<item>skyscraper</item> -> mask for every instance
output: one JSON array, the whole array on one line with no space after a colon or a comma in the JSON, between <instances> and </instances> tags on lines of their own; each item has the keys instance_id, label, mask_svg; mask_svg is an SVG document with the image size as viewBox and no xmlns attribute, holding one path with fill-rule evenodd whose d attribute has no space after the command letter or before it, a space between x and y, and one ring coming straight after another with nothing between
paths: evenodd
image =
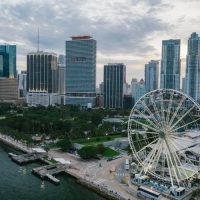
<instances>
[{"instance_id":1,"label":"skyscraper","mask_svg":"<svg viewBox=\"0 0 200 200\"><path fill-rule=\"evenodd\" d=\"M143 79L141 79L138 83L137 79L132 79L131 85L132 89L132 96L134 99L135 104L146 92L145 83Z\"/></svg>"},{"instance_id":2,"label":"skyscraper","mask_svg":"<svg viewBox=\"0 0 200 200\"><path fill-rule=\"evenodd\" d=\"M60 99L58 94L58 70L57 55L54 53L39 51L36 52L28 53L27 58L27 100L28 105L34 106L39 105L47 106L51 105L58 104L60 103Z\"/></svg>"},{"instance_id":3,"label":"skyscraper","mask_svg":"<svg viewBox=\"0 0 200 200\"><path fill-rule=\"evenodd\" d=\"M58 91L58 72L57 55L54 53L40 51L36 52L28 53L27 58L27 90L30 92L38 92L57 93Z\"/></svg>"},{"instance_id":4,"label":"skyscraper","mask_svg":"<svg viewBox=\"0 0 200 200\"><path fill-rule=\"evenodd\" d=\"M75 37L72 37L72 40L66 42L66 74L65 79L66 83L65 88L65 104L73 104L80 105L84 107L91 106L95 106L96 90L96 40L92 39L92 37L88 36L79 36Z\"/></svg>"},{"instance_id":5,"label":"skyscraper","mask_svg":"<svg viewBox=\"0 0 200 200\"><path fill-rule=\"evenodd\" d=\"M27 85L27 72L25 71L21 71L20 75L19 73L18 76L18 83L19 93L19 97L23 98L26 97Z\"/></svg>"},{"instance_id":6,"label":"skyscraper","mask_svg":"<svg viewBox=\"0 0 200 200\"><path fill-rule=\"evenodd\" d=\"M16 45L2 44L4 45L0 45L0 77L15 78L17 78L16 63Z\"/></svg>"},{"instance_id":7,"label":"skyscraper","mask_svg":"<svg viewBox=\"0 0 200 200\"><path fill-rule=\"evenodd\" d=\"M58 69L59 73L58 78L59 76L58 84L59 94L64 95L65 93L65 61L66 63L65 58L65 56L63 55L59 55L58 60Z\"/></svg>"},{"instance_id":8,"label":"skyscraper","mask_svg":"<svg viewBox=\"0 0 200 200\"><path fill-rule=\"evenodd\" d=\"M182 92L185 93L186 93L186 78L184 78L186 77L182 78Z\"/></svg>"},{"instance_id":9,"label":"skyscraper","mask_svg":"<svg viewBox=\"0 0 200 200\"><path fill-rule=\"evenodd\" d=\"M188 40L188 48L186 60L186 93L190 96L196 100L198 100L200 97L200 39L197 33L193 32Z\"/></svg>"},{"instance_id":10,"label":"skyscraper","mask_svg":"<svg viewBox=\"0 0 200 200\"><path fill-rule=\"evenodd\" d=\"M169 39L171 40L163 40L162 43L162 58L161 63L160 82L160 86L161 90L163 88L171 89L180 90L180 41L179 39L175 40Z\"/></svg>"},{"instance_id":11,"label":"skyscraper","mask_svg":"<svg viewBox=\"0 0 200 200\"><path fill-rule=\"evenodd\" d=\"M153 60L152 60L147 64L145 64L145 84L146 92L152 91L153 90L158 89L158 85L159 69L159 61Z\"/></svg>"},{"instance_id":12,"label":"skyscraper","mask_svg":"<svg viewBox=\"0 0 200 200\"><path fill-rule=\"evenodd\" d=\"M122 63L111 63L109 64L104 66L104 107L111 108L122 108L123 106L123 100L124 90L123 92L124 85L126 82L126 66Z\"/></svg>"}]
</instances>

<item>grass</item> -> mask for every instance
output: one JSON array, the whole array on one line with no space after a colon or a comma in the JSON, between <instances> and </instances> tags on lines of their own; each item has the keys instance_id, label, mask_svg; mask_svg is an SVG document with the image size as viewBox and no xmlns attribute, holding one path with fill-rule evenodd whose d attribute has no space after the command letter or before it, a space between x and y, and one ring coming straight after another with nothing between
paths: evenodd
<instances>
[{"instance_id":1,"label":"grass","mask_svg":"<svg viewBox=\"0 0 200 200\"><path fill-rule=\"evenodd\" d=\"M89 139L87 138L74 140L73 143L77 143L82 144L86 146L95 146L99 144L101 144L105 142L114 140L116 138L122 137L121 134L119 135L114 135L102 136L89 138Z\"/></svg>"},{"instance_id":2,"label":"grass","mask_svg":"<svg viewBox=\"0 0 200 200\"><path fill-rule=\"evenodd\" d=\"M57 160L51 159L49 161L48 156L44 156L44 158L42 159L46 160L46 161L51 163L52 164L57 164L59 162L55 161Z\"/></svg>"},{"instance_id":3,"label":"grass","mask_svg":"<svg viewBox=\"0 0 200 200\"><path fill-rule=\"evenodd\" d=\"M106 149L105 147L105 150L103 154L103 156L109 158L114 157L120 155L120 153L116 151L115 151L112 149L107 147Z\"/></svg>"}]
</instances>

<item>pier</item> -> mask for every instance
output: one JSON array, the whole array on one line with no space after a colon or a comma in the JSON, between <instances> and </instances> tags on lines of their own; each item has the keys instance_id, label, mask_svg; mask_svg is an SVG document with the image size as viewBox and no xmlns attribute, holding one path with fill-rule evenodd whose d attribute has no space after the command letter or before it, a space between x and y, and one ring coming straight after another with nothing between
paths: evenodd
<instances>
[{"instance_id":1,"label":"pier","mask_svg":"<svg viewBox=\"0 0 200 200\"><path fill-rule=\"evenodd\" d=\"M66 171L66 165L62 164L55 164L53 165L48 165L40 167L35 168L31 171L35 174L38 175L41 179L45 179L46 178L56 184L59 184L60 182L61 181L56 178L53 176L59 174Z\"/></svg>"},{"instance_id":2,"label":"pier","mask_svg":"<svg viewBox=\"0 0 200 200\"><path fill-rule=\"evenodd\" d=\"M19 164L22 164L31 162L39 160L43 157L44 157L44 154L34 153L27 153L29 154L15 155L10 154L11 157L13 161L14 161Z\"/></svg>"}]
</instances>

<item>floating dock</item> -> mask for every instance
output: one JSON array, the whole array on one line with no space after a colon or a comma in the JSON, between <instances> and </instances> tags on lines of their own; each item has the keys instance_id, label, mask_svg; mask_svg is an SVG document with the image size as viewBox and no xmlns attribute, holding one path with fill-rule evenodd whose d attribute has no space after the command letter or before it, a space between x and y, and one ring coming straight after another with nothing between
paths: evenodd
<instances>
[{"instance_id":1,"label":"floating dock","mask_svg":"<svg viewBox=\"0 0 200 200\"><path fill-rule=\"evenodd\" d=\"M42 179L45 179L46 178L56 184L59 184L60 182L60 180L59 180L52 175L56 175L66 171L66 165L62 164L55 164L53 165L48 165L40 167L39 167L32 169L32 172L37 175Z\"/></svg>"},{"instance_id":2,"label":"floating dock","mask_svg":"<svg viewBox=\"0 0 200 200\"><path fill-rule=\"evenodd\" d=\"M18 155L12 154L14 155L10 154L9 155L12 159L14 161L19 164L22 164L31 162L39 160L43 157L44 157L44 154L34 153L31 153L27 154Z\"/></svg>"}]
</instances>

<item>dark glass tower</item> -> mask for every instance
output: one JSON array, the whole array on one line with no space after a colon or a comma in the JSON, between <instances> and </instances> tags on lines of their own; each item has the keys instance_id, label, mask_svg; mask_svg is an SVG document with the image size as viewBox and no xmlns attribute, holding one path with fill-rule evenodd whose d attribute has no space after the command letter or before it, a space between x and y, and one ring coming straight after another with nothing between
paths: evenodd
<instances>
[{"instance_id":1,"label":"dark glass tower","mask_svg":"<svg viewBox=\"0 0 200 200\"><path fill-rule=\"evenodd\" d=\"M104 68L104 107L111 108L122 108L123 106L123 97L124 93L123 91L123 87L126 82L126 67L124 64L120 63L110 63L112 64L105 65Z\"/></svg>"},{"instance_id":2,"label":"dark glass tower","mask_svg":"<svg viewBox=\"0 0 200 200\"><path fill-rule=\"evenodd\" d=\"M58 91L58 70L57 55L54 53L39 51L37 52L29 53L27 56L27 91L30 92L38 92L57 93Z\"/></svg>"},{"instance_id":3,"label":"dark glass tower","mask_svg":"<svg viewBox=\"0 0 200 200\"><path fill-rule=\"evenodd\" d=\"M0 45L0 77L15 78L17 77L16 66L16 45L12 45L7 44L3 45Z\"/></svg>"}]
</instances>

